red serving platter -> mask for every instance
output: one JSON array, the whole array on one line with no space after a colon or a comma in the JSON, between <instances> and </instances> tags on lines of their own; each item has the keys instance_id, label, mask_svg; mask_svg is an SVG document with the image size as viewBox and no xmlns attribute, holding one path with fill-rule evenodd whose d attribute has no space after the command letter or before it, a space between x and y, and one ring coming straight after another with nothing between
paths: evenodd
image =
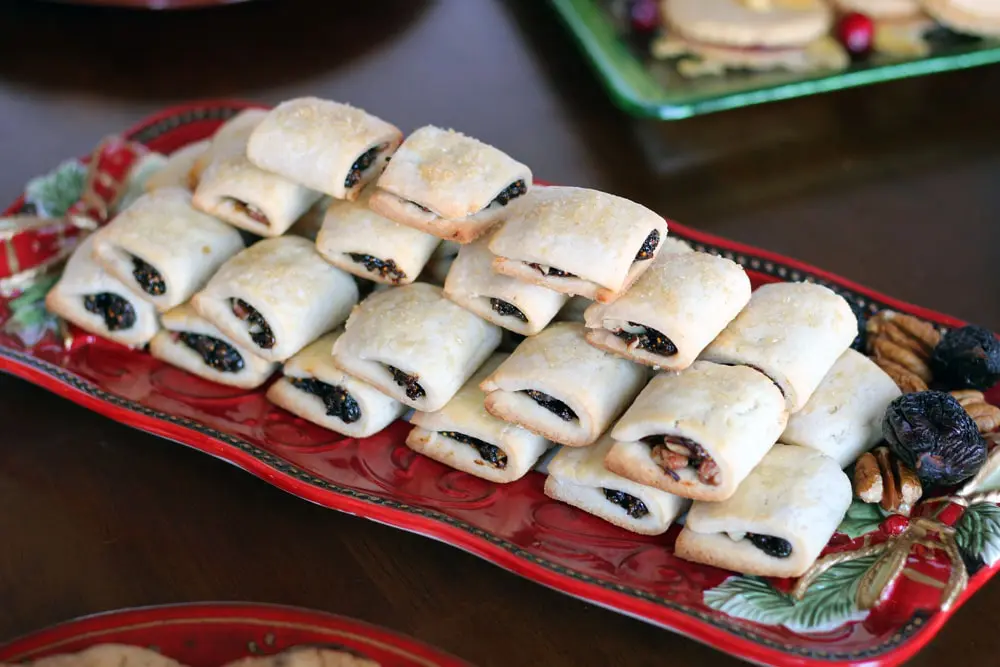
<instances>
[{"instance_id":1,"label":"red serving platter","mask_svg":"<svg viewBox=\"0 0 1000 667\"><path fill-rule=\"evenodd\" d=\"M215 385L159 362L148 355L95 338L78 339L68 352L53 336L28 350L14 337L0 332L0 368L118 421L219 457L290 493L318 504L441 540L545 586L680 633L747 660L774 665L898 665L928 642L954 611L936 611L938 589L926 581L946 578L947 570L933 559L923 565L924 583L904 578L894 591L890 603L878 607L866 619L823 632L798 632L735 618L704 605L703 592L722 583L731 573L677 559L671 551L677 528L660 537L636 536L543 495L543 475L533 472L515 483L499 486L451 469L412 452L403 444L409 426L401 420L375 436L360 440L340 437L293 416L265 401L264 390L248 391ZM889 307L946 326L962 325L957 319L897 301L806 264L671 223L671 233L692 243L696 249L718 253L745 266L755 285L784 280L810 280L830 287L870 314ZM126 136L164 154L208 136L225 120L249 104L221 100L167 109L128 130ZM977 571L960 600L964 601L1000 569L1000 563ZM0 326L10 312L0 299ZM22 203L17 201L6 213L15 213Z\"/></svg>"},{"instance_id":2,"label":"red serving platter","mask_svg":"<svg viewBox=\"0 0 1000 667\"><path fill-rule=\"evenodd\" d=\"M197 603L122 610L90 616L53 626L0 646L0 662L15 663L57 654L77 652L98 644L117 643L151 648L190 667L216 667L247 656L274 654L295 646L318 645L340 649L375 660L383 667L469 667L467 663L405 636L356 620L320 612L290 607L247 603Z\"/></svg>"}]
</instances>

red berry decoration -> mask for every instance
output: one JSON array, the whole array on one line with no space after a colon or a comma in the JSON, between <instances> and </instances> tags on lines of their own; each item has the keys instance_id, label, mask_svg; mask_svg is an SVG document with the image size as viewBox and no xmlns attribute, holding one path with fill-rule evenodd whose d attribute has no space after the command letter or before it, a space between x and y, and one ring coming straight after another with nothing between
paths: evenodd
<instances>
[{"instance_id":1,"label":"red berry decoration","mask_svg":"<svg viewBox=\"0 0 1000 667\"><path fill-rule=\"evenodd\" d=\"M909 526L909 520L906 516L900 515L891 515L885 519L881 526L882 533L890 537L900 536Z\"/></svg>"},{"instance_id":2,"label":"red berry decoration","mask_svg":"<svg viewBox=\"0 0 1000 667\"><path fill-rule=\"evenodd\" d=\"M837 37L849 53L856 58L868 55L873 48L875 27L871 18L866 15L856 12L851 12L843 16L837 26Z\"/></svg>"},{"instance_id":3,"label":"red berry decoration","mask_svg":"<svg viewBox=\"0 0 1000 667\"><path fill-rule=\"evenodd\" d=\"M659 3L655 0L634 0L631 5L630 10L630 21L632 29L636 32L641 33L646 33L654 31L660 27Z\"/></svg>"}]
</instances>

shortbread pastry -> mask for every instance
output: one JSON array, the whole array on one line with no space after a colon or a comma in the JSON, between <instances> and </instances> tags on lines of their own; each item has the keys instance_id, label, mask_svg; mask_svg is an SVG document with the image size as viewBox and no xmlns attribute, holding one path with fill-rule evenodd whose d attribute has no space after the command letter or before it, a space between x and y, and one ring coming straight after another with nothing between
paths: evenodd
<instances>
[{"instance_id":1,"label":"shortbread pastry","mask_svg":"<svg viewBox=\"0 0 1000 667\"><path fill-rule=\"evenodd\" d=\"M772 379L783 391L791 413L802 409L825 375L857 336L857 319L847 302L828 288L812 283L773 283L762 286L755 291L746 307L702 353L701 359L726 364L742 364L756 368Z\"/></svg>"},{"instance_id":2,"label":"shortbread pastry","mask_svg":"<svg viewBox=\"0 0 1000 667\"><path fill-rule=\"evenodd\" d=\"M567 296L538 285L525 282L494 272L492 266L494 257L488 246L489 240L484 238L462 246L450 269L444 287L445 296L490 322L516 333L527 336L536 334L547 326L567 300Z\"/></svg>"},{"instance_id":3,"label":"shortbread pastry","mask_svg":"<svg viewBox=\"0 0 1000 667\"><path fill-rule=\"evenodd\" d=\"M191 189L195 189L200 181L202 174L215 160L246 153L246 144L250 135L268 113L266 109L252 108L241 111L220 126L211 138L209 147L195 161L190 173Z\"/></svg>"},{"instance_id":4,"label":"shortbread pastry","mask_svg":"<svg viewBox=\"0 0 1000 667\"><path fill-rule=\"evenodd\" d=\"M321 337L303 349L285 363L282 378L268 389L267 398L277 405L313 423L346 436L359 438L368 437L382 430L405 413L405 406L366 383L348 374L335 365L332 353L333 345L343 333L342 328Z\"/></svg>"},{"instance_id":5,"label":"shortbread pastry","mask_svg":"<svg viewBox=\"0 0 1000 667\"><path fill-rule=\"evenodd\" d=\"M285 236L259 242L243 251L224 264L204 288L193 297L192 302L197 312L242 346L268 361L284 361L317 337L334 329L343 323L358 300L358 289L353 277L328 263L317 252L313 243L301 237Z\"/></svg>"},{"instance_id":6,"label":"shortbread pastry","mask_svg":"<svg viewBox=\"0 0 1000 667\"><path fill-rule=\"evenodd\" d=\"M200 377L220 384L247 389L252 389L264 384L277 369L279 364L261 358L241 346L199 315L190 304L183 304L163 314L161 320L163 327L150 342L150 353L156 358Z\"/></svg>"},{"instance_id":7,"label":"shortbread pastry","mask_svg":"<svg viewBox=\"0 0 1000 667\"><path fill-rule=\"evenodd\" d=\"M743 268L731 260L705 253L661 253L653 264L625 294L610 304L595 303L585 313L588 341L598 347L645 365L680 371L689 366L702 351L737 315L751 298L751 284Z\"/></svg>"},{"instance_id":8,"label":"shortbread pastry","mask_svg":"<svg viewBox=\"0 0 1000 667\"><path fill-rule=\"evenodd\" d=\"M68 261L58 281L46 295L45 304L48 310L89 332L129 347L142 347L155 335L159 328L157 311L153 304L138 296L126 285L103 269L93 257L94 234L82 241Z\"/></svg>"},{"instance_id":9,"label":"shortbread pastry","mask_svg":"<svg viewBox=\"0 0 1000 667\"><path fill-rule=\"evenodd\" d=\"M536 284L565 294L583 296L604 303L611 302L629 288L653 262L667 233L667 223L661 216L634 202L598 191L581 188L552 186L535 188L516 206L504 224L491 239L489 249L495 254L494 269L501 274Z\"/></svg>"},{"instance_id":10,"label":"shortbread pastry","mask_svg":"<svg viewBox=\"0 0 1000 667\"><path fill-rule=\"evenodd\" d=\"M675 543L674 554L681 558L747 574L777 577L799 577L813 564L836 530L851 503L852 489L849 479L834 460L814 450L790 445L777 444L764 458L729 499L719 502L695 502L687 516L685 526Z\"/></svg>"},{"instance_id":11,"label":"shortbread pastry","mask_svg":"<svg viewBox=\"0 0 1000 667\"><path fill-rule=\"evenodd\" d=\"M276 655L247 657L228 663L222 667L380 667L379 663L361 654L352 652L346 648L340 647L331 648L305 646L289 649Z\"/></svg>"},{"instance_id":12,"label":"shortbread pastry","mask_svg":"<svg viewBox=\"0 0 1000 667\"><path fill-rule=\"evenodd\" d=\"M354 275L379 283L393 285L409 284L415 281L440 242L438 238L415 229L389 220L368 208L369 187L357 201L334 200L329 206L316 241L318 251L332 264Z\"/></svg>"},{"instance_id":13,"label":"shortbread pastry","mask_svg":"<svg viewBox=\"0 0 1000 667\"><path fill-rule=\"evenodd\" d=\"M648 378L648 369L589 345L586 341L584 326L578 323L561 322L552 324L537 335L525 339L504 363L480 384L486 393L485 408L495 416L521 426L563 445L581 447L594 443L639 393Z\"/></svg>"},{"instance_id":14,"label":"shortbread pastry","mask_svg":"<svg viewBox=\"0 0 1000 667\"><path fill-rule=\"evenodd\" d=\"M901 394L896 384L882 369L866 356L849 348L840 357L824 378L803 409L792 415L780 440L787 444L808 447L830 456L843 468L854 462L861 454L875 446L882 438L882 422L888 405Z\"/></svg>"},{"instance_id":15,"label":"shortbread pastry","mask_svg":"<svg viewBox=\"0 0 1000 667\"><path fill-rule=\"evenodd\" d=\"M405 442L411 449L451 467L490 481L501 483L513 482L525 475L552 444L543 437L493 416L484 409L485 394L478 385L509 356L497 353L491 356L442 409L434 412L415 412L410 421L414 425Z\"/></svg>"},{"instance_id":16,"label":"shortbread pastry","mask_svg":"<svg viewBox=\"0 0 1000 667\"><path fill-rule=\"evenodd\" d=\"M105 269L162 312L184 303L207 282L220 266L244 248L242 238L236 230L217 219L193 208L191 193L179 188L163 188L142 196L94 235L93 251L96 259Z\"/></svg>"},{"instance_id":17,"label":"shortbread pastry","mask_svg":"<svg viewBox=\"0 0 1000 667\"><path fill-rule=\"evenodd\" d=\"M251 162L260 168L280 175L296 183L338 199L356 199L365 185L378 177L403 138L398 128L360 109L336 102L309 97L286 101L272 109L251 135L246 153Z\"/></svg>"},{"instance_id":18,"label":"shortbread pastry","mask_svg":"<svg viewBox=\"0 0 1000 667\"><path fill-rule=\"evenodd\" d=\"M655 487L680 496L707 501L720 501L732 496L740 484L776 442L787 424L788 416L783 395L769 378L746 366L727 366L701 361L680 372L663 372L654 377L610 432L616 443L608 454L606 465L612 471L638 483Z\"/></svg>"},{"instance_id":19,"label":"shortbread pastry","mask_svg":"<svg viewBox=\"0 0 1000 667\"><path fill-rule=\"evenodd\" d=\"M500 329L445 298L440 288L426 283L414 283L371 294L353 311L346 324L346 333L337 340L333 350L336 364L349 373L371 384L388 395L417 410L432 412L442 409L497 347L501 338Z\"/></svg>"},{"instance_id":20,"label":"shortbread pastry","mask_svg":"<svg viewBox=\"0 0 1000 667\"><path fill-rule=\"evenodd\" d=\"M688 500L649 486L642 485L606 470L604 461L614 442L606 433L598 442L590 446L577 448L563 447L548 464L548 476L543 490L549 497L564 502L634 533L649 535L666 533L672 522L690 505Z\"/></svg>"},{"instance_id":21,"label":"shortbread pastry","mask_svg":"<svg viewBox=\"0 0 1000 667\"><path fill-rule=\"evenodd\" d=\"M935 19L942 24L955 31L985 37L1000 37L1000 5L994 0L922 0L924 9Z\"/></svg>"},{"instance_id":22,"label":"shortbread pastry","mask_svg":"<svg viewBox=\"0 0 1000 667\"><path fill-rule=\"evenodd\" d=\"M377 182L378 189L371 201L372 208L386 217L444 239L467 243L484 234L504 216L510 203L528 192L532 185L531 170L494 147L455 131L425 125L406 138Z\"/></svg>"},{"instance_id":23,"label":"shortbread pastry","mask_svg":"<svg viewBox=\"0 0 1000 667\"><path fill-rule=\"evenodd\" d=\"M148 192L167 187L178 187L193 191L198 182L191 175L196 163L209 149L211 144L211 139L206 139L185 146L175 151L168 156L167 160L145 183L144 188Z\"/></svg>"},{"instance_id":24,"label":"shortbread pastry","mask_svg":"<svg viewBox=\"0 0 1000 667\"><path fill-rule=\"evenodd\" d=\"M104 643L73 653L62 653L36 659L32 661L19 663L23 667L183 667L182 664L158 652L143 647L121 644Z\"/></svg>"}]
</instances>

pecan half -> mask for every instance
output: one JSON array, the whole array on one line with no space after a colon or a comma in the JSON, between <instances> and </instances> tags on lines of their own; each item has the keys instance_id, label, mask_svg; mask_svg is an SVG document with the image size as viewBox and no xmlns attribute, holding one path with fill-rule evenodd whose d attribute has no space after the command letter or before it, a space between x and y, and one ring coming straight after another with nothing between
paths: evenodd
<instances>
[{"instance_id":1,"label":"pecan half","mask_svg":"<svg viewBox=\"0 0 1000 667\"><path fill-rule=\"evenodd\" d=\"M928 362L932 352L940 340L940 333L930 324L915 317L884 309L868 320L866 327L868 353L874 360L897 384L904 393L909 393L926 390L933 376Z\"/></svg>"},{"instance_id":2,"label":"pecan half","mask_svg":"<svg viewBox=\"0 0 1000 667\"><path fill-rule=\"evenodd\" d=\"M991 433L1000 430L1000 407L987 403L982 392L969 389L951 391L950 393L963 407L976 423L981 434Z\"/></svg>"},{"instance_id":3,"label":"pecan half","mask_svg":"<svg viewBox=\"0 0 1000 667\"><path fill-rule=\"evenodd\" d=\"M854 477L854 490L858 498L867 503L879 503L882 508L889 512L908 516L916 503L921 498L923 490L916 473L886 448L882 446L864 454L856 461Z\"/></svg>"}]
</instances>

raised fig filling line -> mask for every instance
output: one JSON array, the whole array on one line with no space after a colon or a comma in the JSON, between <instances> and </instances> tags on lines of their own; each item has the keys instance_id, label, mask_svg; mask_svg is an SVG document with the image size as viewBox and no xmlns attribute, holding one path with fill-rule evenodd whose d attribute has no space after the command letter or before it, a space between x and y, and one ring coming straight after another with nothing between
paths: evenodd
<instances>
[{"instance_id":1,"label":"raised fig filling line","mask_svg":"<svg viewBox=\"0 0 1000 667\"><path fill-rule=\"evenodd\" d=\"M380 144L373 147L360 155L352 165L344 183L344 187L348 189L353 188L361 182L363 173L369 169L375 162L379 153L383 151L387 148L387 144Z\"/></svg>"},{"instance_id":2,"label":"raised fig filling line","mask_svg":"<svg viewBox=\"0 0 1000 667\"><path fill-rule=\"evenodd\" d=\"M266 226L270 226L270 221L266 214L259 208L251 204L235 198L227 197L226 199L232 204L236 211L248 217L253 220Z\"/></svg>"},{"instance_id":3,"label":"raised fig filling line","mask_svg":"<svg viewBox=\"0 0 1000 667\"><path fill-rule=\"evenodd\" d=\"M533 390L521 390L524 393L542 407L548 410L560 418L565 421L578 421L579 417L568 405L549 395L539 391Z\"/></svg>"},{"instance_id":4,"label":"raised fig filling line","mask_svg":"<svg viewBox=\"0 0 1000 667\"><path fill-rule=\"evenodd\" d=\"M481 458L491 465L501 470L506 469L508 462L508 457L502 449L496 446L476 438L461 433L449 431L439 431L439 435L470 446L477 450Z\"/></svg>"},{"instance_id":5,"label":"raised fig filling line","mask_svg":"<svg viewBox=\"0 0 1000 667\"><path fill-rule=\"evenodd\" d=\"M354 253L347 253L350 258L355 262L363 265L370 273L376 273L381 277L389 280L394 284L398 284L407 277L405 272L399 268L393 259L383 260L368 254Z\"/></svg>"},{"instance_id":6,"label":"raised fig filling line","mask_svg":"<svg viewBox=\"0 0 1000 667\"><path fill-rule=\"evenodd\" d=\"M173 339L178 340L201 356L205 364L218 371L224 373L229 372L234 373L243 369L245 365L242 355L233 347L227 343L211 336L189 332L172 333Z\"/></svg>"},{"instance_id":7,"label":"raised fig filling line","mask_svg":"<svg viewBox=\"0 0 1000 667\"><path fill-rule=\"evenodd\" d=\"M327 415L337 418L347 424L357 422L361 417L361 409L357 402L346 389L323 382L315 378L288 378L292 385L298 389L321 399L324 404Z\"/></svg>"},{"instance_id":8,"label":"raised fig filling line","mask_svg":"<svg viewBox=\"0 0 1000 667\"><path fill-rule=\"evenodd\" d=\"M485 211L492 207L504 207L512 200L522 196L527 193L527 187L524 180L519 180L512 183L502 191L488 204L481 210ZM405 200L410 204L424 212L437 215L434 211L412 200Z\"/></svg>"},{"instance_id":9,"label":"raised fig filling line","mask_svg":"<svg viewBox=\"0 0 1000 667\"><path fill-rule=\"evenodd\" d=\"M522 311L512 304L497 298L490 298L490 303L492 310L501 316L509 317L513 317L525 323L528 323L528 318Z\"/></svg>"},{"instance_id":10,"label":"raised fig filling line","mask_svg":"<svg viewBox=\"0 0 1000 667\"><path fill-rule=\"evenodd\" d=\"M251 338L255 344L264 349L270 349L274 347L276 341L272 330L264 317L252 306L241 299L233 298L231 304L233 314L241 320L247 322L249 333Z\"/></svg>"},{"instance_id":11,"label":"raised fig filling line","mask_svg":"<svg viewBox=\"0 0 1000 667\"><path fill-rule=\"evenodd\" d=\"M136 322L136 313L131 303L119 295L107 292L87 295L82 299L86 311L102 316L106 326L109 331L129 330Z\"/></svg>"},{"instance_id":12,"label":"raised fig filling line","mask_svg":"<svg viewBox=\"0 0 1000 667\"><path fill-rule=\"evenodd\" d=\"M405 388L406 396L412 400L416 400L427 395L424 389L419 383L417 375L408 374L393 366L386 364L385 367L391 374L395 383L399 386Z\"/></svg>"},{"instance_id":13,"label":"raised fig filling line","mask_svg":"<svg viewBox=\"0 0 1000 667\"><path fill-rule=\"evenodd\" d=\"M697 443L687 438L670 435L658 435L644 438L643 441L651 446L651 457L655 463L663 469L665 473L676 481L680 481L680 477L677 471L687 468L693 469L701 483L712 486L718 486L720 482L719 476L720 472L718 466L709 454Z\"/></svg>"},{"instance_id":14,"label":"raised fig filling line","mask_svg":"<svg viewBox=\"0 0 1000 667\"><path fill-rule=\"evenodd\" d=\"M652 259L656 250L660 242L660 235L659 231L654 229L649 233L635 257L634 262L645 261ZM546 266L538 263L524 262L530 267L538 271L545 276L572 278L578 277L576 274L570 273L551 266Z\"/></svg>"},{"instance_id":15,"label":"raised fig filling line","mask_svg":"<svg viewBox=\"0 0 1000 667\"><path fill-rule=\"evenodd\" d=\"M649 514L648 507L639 499L622 491L605 488L601 488L608 501L624 509L629 516L636 519L640 519Z\"/></svg>"},{"instance_id":16,"label":"raised fig filling line","mask_svg":"<svg viewBox=\"0 0 1000 667\"><path fill-rule=\"evenodd\" d=\"M778 382L773 379L770 375L760 368L754 365L748 364L724 363L721 365L731 366L735 366L742 365L752 369L763 375L769 379L779 390L784 397L785 395L785 391Z\"/></svg>"},{"instance_id":17,"label":"raised fig filling line","mask_svg":"<svg viewBox=\"0 0 1000 667\"><path fill-rule=\"evenodd\" d=\"M634 322L630 321L618 328L611 331L617 336L631 346L634 342L639 349L663 356L674 356L678 351L676 345L664 334L656 330Z\"/></svg>"},{"instance_id":18,"label":"raised fig filling line","mask_svg":"<svg viewBox=\"0 0 1000 667\"><path fill-rule=\"evenodd\" d=\"M136 256L132 256L133 269L132 274L136 281L145 292L153 296L160 296L166 293L167 290L165 282L160 272L151 265Z\"/></svg>"}]
</instances>

